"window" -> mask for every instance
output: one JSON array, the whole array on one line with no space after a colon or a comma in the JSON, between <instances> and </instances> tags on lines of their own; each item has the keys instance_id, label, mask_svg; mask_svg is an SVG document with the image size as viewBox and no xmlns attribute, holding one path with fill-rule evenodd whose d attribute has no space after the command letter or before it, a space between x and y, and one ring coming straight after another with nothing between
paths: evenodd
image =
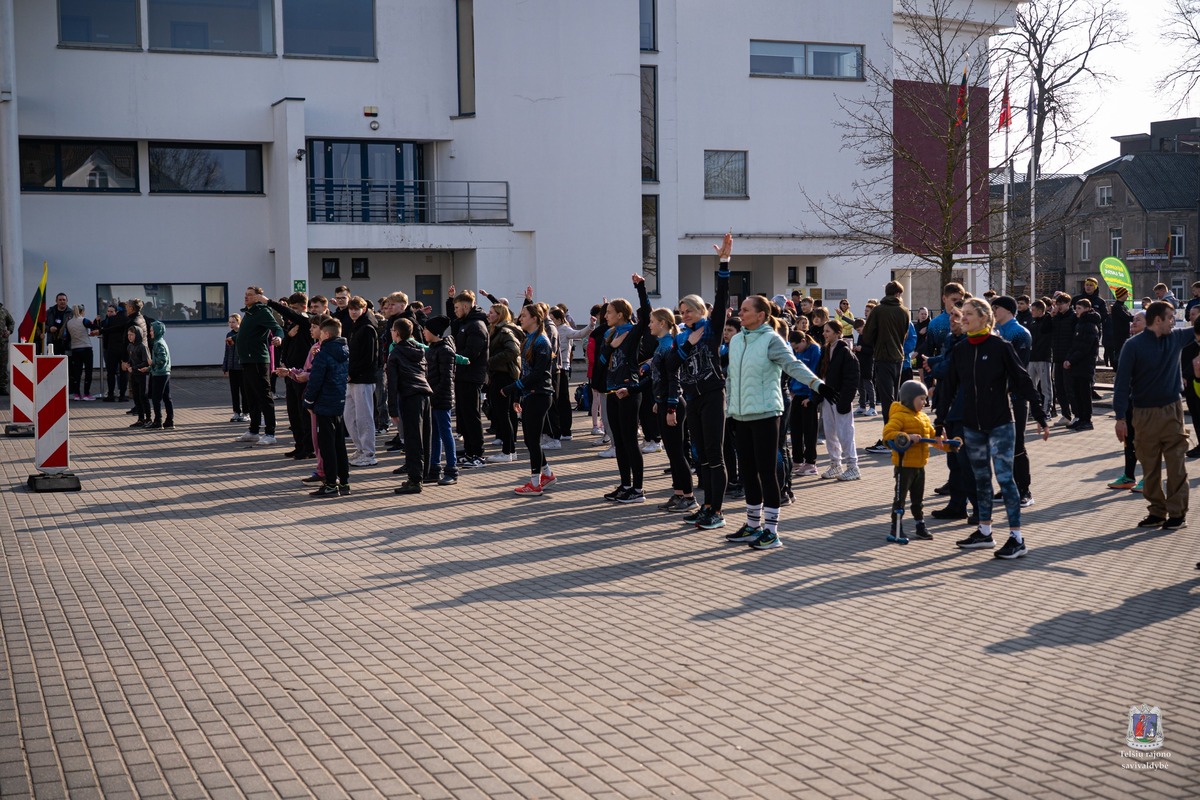
<instances>
[{"instance_id":1,"label":"window","mask_svg":"<svg viewBox=\"0 0 1200 800\"><path fill-rule=\"evenodd\" d=\"M21 139L19 145L21 191L62 191L132 193L139 191L137 167L137 145L133 142L119 142Z\"/></svg>"},{"instance_id":2,"label":"window","mask_svg":"<svg viewBox=\"0 0 1200 800\"><path fill-rule=\"evenodd\" d=\"M476 109L475 86L475 67L473 17L473 0L457 0L456 12L457 38L459 116L474 116Z\"/></svg>"},{"instance_id":3,"label":"window","mask_svg":"<svg viewBox=\"0 0 1200 800\"><path fill-rule=\"evenodd\" d=\"M799 285L799 266L789 266L786 268L787 272L787 283L790 285Z\"/></svg>"},{"instance_id":4,"label":"window","mask_svg":"<svg viewBox=\"0 0 1200 800\"><path fill-rule=\"evenodd\" d=\"M748 197L747 184L747 151L714 151L706 150L704 154L704 194L706 198L739 198L744 199Z\"/></svg>"},{"instance_id":5,"label":"window","mask_svg":"<svg viewBox=\"0 0 1200 800\"><path fill-rule=\"evenodd\" d=\"M322 261L322 279L340 279L340 259L336 258L324 258Z\"/></svg>"},{"instance_id":6,"label":"window","mask_svg":"<svg viewBox=\"0 0 1200 800\"><path fill-rule=\"evenodd\" d=\"M150 193L180 193L263 194L262 150L260 145L172 145L149 143Z\"/></svg>"},{"instance_id":7,"label":"window","mask_svg":"<svg viewBox=\"0 0 1200 800\"><path fill-rule=\"evenodd\" d=\"M645 51L657 51L656 40L656 5L655 0L640 0L640 50Z\"/></svg>"},{"instance_id":8,"label":"window","mask_svg":"<svg viewBox=\"0 0 1200 800\"><path fill-rule=\"evenodd\" d=\"M641 123L642 181L657 181L657 151L656 128L657 99L656 95L657 71L655 66L641 66Z\"/></svg>"},{"instance_id":9,"label":"window","mask_svg":"<svg viewBox=\"0 0 1200 800\"><path fill-rule=\"evenodd\" d=\"M1185 244L1185 227L1182 225L1171 225L1169 233L1169 246L1171 257L1183 257L1187 256Z\"/></svg>"},{"instance_id":10,"label":"window","mask_svg":"<svg viewBox=\"0 0 1200 800\"><path fill-rule=\"evenodd\" d=\"M373 0L283 0L283 47L285 55L318 56L352 58L375 58L375 17Z\"/></svg>"},{"instance_id":11,"label":"window","mask_svg":"<svg viewBox=\"0 0 1200 800\"><path fill-rule=\"evenodd\" d=\"M121 47L139 47L139 12L137 0L59 0L59 41L63 44L82 44Z\"/></svg>"},{"instance_id":12,"label":"window","mask_svg":"<svg viewBox=\"0 0 1200 800\"><path fill-rule=\"evenodd\" d=\"M818 284L817 275L817 267L813 266L805 266L805 284L809 286L813 286Z\"/></svg>"},{"instance_id":13,"label":"window","mask_svg":"<svg viewBox=\"0 0 1200 800\"><path fill-rule=\"evenodd\" d=\"M129 299L142 299L144 303L143 313L149 318L160 320L167 323L224 324L229 314L228 283L177 283L173 284L97 284L97 307L102 309L109 305L119 305Z\"/></svg>"},{"instance_id":14,"label":"window","mask_svg":"<svg viewBox=\"0 0 1200 800\"><path fill-rule=\"evenodd\" d=\"M351 258L351 279L369 279L369 259L364 257L362 258Z\"/></svg>"},{"instance_id":15,"label":"window","mask_svg":"<svg viewBox=\"0 0 1200 800\"><path fill-rule=\"evenodd\" d=\"M308 141L309 222L386 222L419 223L429 219L429 201L424 174L424 150L420 143L397 141L377 141L315 140Z\"/></svg>"},{"instance_id":16,"label":"window","mask_svg":"<svg viewBox=\"0 0 1200 800\"><path fill-rule=\"evenodd\" d=\"M1122 228L1109 228L1110 246L1110 255L1114 257L1122 257Z\"/></svg>"},{"instance_id":17,"label":"window","mask_svg":"<svg viewBox=\"0 0 1200 800\"><path fill-rule=\"evenodd\" d=\"M756 76L771 76L863 80L863 46L851 45L750 40L750 74Z\"/></svg>"},{"instance_id":18,"label":"window","mask_svg":"<svg viewBox=\"0 0 1200 800\"><path fill-rule=\"evenodd\" d=\"M1113 205L1113 193L1111 185L1100 185L1096 187L1096 203L1097 207L1109 207Z\"/></svg>"},{"instance_id":19,"label":"window","mask_svg":"<svg viewBox=\"0 0 1200 800\"><path fill-rule=\"evenodd\" d=\"M240 53L274 53L273 0L148 0L148 16L149 44L151 48Z\"/></svg>"},{"instance_id":20,"label":"window","mask_svg":"<svg viewBox=\"0 0 1200 800\"><path fill-rule=\"evenodd\" d=\"M658 266L659 258L658 233L658 207L659 199L657 195L642 195L642 255L643 259L641 275L645 278L647 293L654 296L659 294Z\"/></svg>"},{"instance_id":21,"label":"window","mask_svg":"<svg viewBox=\"0 0 1200 800\"><path fill-rule=\"evenodd\" d=\"M1091 258L1090 253L1091 236L1090 231L1086 231L1080 234L1080 251L1079 260L1083 262L1090 262Z\"/></svg>"}]
</instances>

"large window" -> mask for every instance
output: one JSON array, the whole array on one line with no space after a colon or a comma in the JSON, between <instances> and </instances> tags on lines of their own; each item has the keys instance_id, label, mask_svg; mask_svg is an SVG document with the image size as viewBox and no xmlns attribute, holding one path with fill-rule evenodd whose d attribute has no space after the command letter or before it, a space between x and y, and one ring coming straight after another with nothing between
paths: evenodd
<instances>
[{"instance_id":1,"label":"large window","mask_svg":"<svg viewBox=\"0 0 1200 800\"><path fill-rule=\"evenodd\" d=\"M1170 251L1171 257L1185 257L1187 254L1185 244L1185 226L1181 225L1171 225L1169 239Z\"/></svg>"},{"instance_id":2,"label":"large window","mask_svg":"<svg viewBox=\"0 0 1200 800\"><path fill-rule=\"evenodd\" d=\"M647 293L651 295L659 295L659 269L658 203L659 199L657 195L642 195L642 253L643 261L641 274L645 278Z\"/></svg>"},{"instance_id":3,"label":"large window","mask_svg":"<svg viewBox=\"0 0 1200 800\"><path fill-rule=\"evenodd\" d=\"M260 145L175 145L149 143L150 189L151 193L228 193L261 194L263 189L262 149Z\"/></svg>"},{"instance_id":4,"label":"large window","mask_svg":"<svg viewBox=\"0 0 1200 800\"><path fill-rule=\"evenodd\" d=\"M108 305L119 305L130 299L141 299L144 304L143 313L149 318L171 323L214 324L225 324L229 313L228 283L176 283L172 284L97 284L97 307L102 310Z\"/></svg>"},{"instance_id":5,"label":"large window","mask_svg":"<svg viewBox=\"0 0 1200 800\"><path fill-rule=\"evenodd\" d=\"M657 181L657 145L656 128L657 98L656 94L657 82L657 71L655 66L641 66L641 136L642 170L641 175L643 181Z\"/></svg>"},{"instance_id":6,"label":"large window","mask_svg":"<svg viewBox=\"0 0 1200 800\"><path fill-rule=\"evenodd\" d=\"M1122 228L1109 228L1110 246L1110 256L1117 257L1123 257L1122 248Z\"/></svg>"},{"instance_id":7,"label":"large window","mask_svg":"<svg viewBox=\"0 0 1200 800\"><path fill-rule=\"evenodd\" d=\"M470 116L475 114L475 65L473 11L474 0L457 0L456 19L459 116Z\"/></svg>"},{"instance_id":8,"label":"large window","mask_svg":"<svg viewBox=\"0 0 1200 800\"><path fill-rule=\"evenodd\" d=\"M747 171L747 151L727 151L705 150L704 155L704 194L706 198L748 198Z\"/></svg>"},{"instance_id":9,"label":"large window","mask_svg":"<svg viewBox=\"0 0 1200 800\"><path fill-rule=\"evenodd\" d=\"M148 0L148 14L149 42L151 48L243 53L274 53L273 0Z\"/></svg>"},{"instance_id":10,"label":"large window","mask_svg":"<svg viewBox=\"0 0 1200 800\"><path fill-rule=\"evenodd\" d=\"M133 142L118 142L26 139L19 140L20 179L22 191L61 191L130 193L139 191L137 164L137 145Z\"/></svg>"},{"instance_id":11,"label":"large window","mask_svg":"<svg viewBox=\"0 0 1200 800\"><path fill-rule=\"evenodd\" d=\"M750 74L757 76L771 76L862 80L863 47L858 45L851 45L750 40Z\"/></svg>"},{"instance_id":12,"label":"large window","mask_svg":"<svg viewBox=\"0 0 1200 800\"><path fill-rule=\"evenodd\" d=\"M645 51L657 51L656 36L656 0L640 0L640 50Z\"/></svg>"},{"instance_id":13,"label":"large window","mask_svg":"<svg viewBox=\"0 0 1200 800\"><path fill-rule=\"evenodd\" d=\"M428 188L424 178L424 152L421 143L390 141L369 141L310 140L308 148L309 192L309 222L388 222L417 223L426 221L428 216Z\"/></svg>"},{"instance_id":14,"label":"large window","mask_svg":"<svg viewBox=\"0 0 1200 800\"><path fill-rule=\"evenodd\" d=\"M283 48L286 55L296 55L353 58L373 58L375 54L375 17L373 0L283 0Z\"/></svg>"},{"instance_id":15,"label":"large window","mask_svg":"<svg viewBox=\"0 0 1200 800\"><path fill-rule=\"evenodd\" d=\"M139 25L138 0L59 0L59 41L64 44L81 44L120 47L135 47L139 45L138 29Z\"/></svg>"}]
</instances>

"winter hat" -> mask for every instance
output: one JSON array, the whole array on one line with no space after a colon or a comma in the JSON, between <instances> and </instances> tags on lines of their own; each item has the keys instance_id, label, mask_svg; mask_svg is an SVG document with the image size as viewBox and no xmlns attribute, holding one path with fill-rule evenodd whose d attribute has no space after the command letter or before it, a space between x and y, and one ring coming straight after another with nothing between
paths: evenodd
<instances>
[{"instance_id":1,"label":"winter hat","mask_svg":"<svg viewBox=\"0 0 1200 800\"><path fill-rule=\"evenodd\" d=\"M913 401L918 397L928 395L928 391L925 385L921 382L917 380L910 380L905 382L900 386L899 393L899 400L906 408L913 409Z\"/></svg>"},{"instance_id":2,"label":"winter hat","mask_svg":"<svg viewBox=\"0 0 1200 800\"><path fill-rule=\"evenodd\" d=\"M1127 299L1128 295L1128 290L1123 287L1117 287L1114 292L1115 298L1119 300L1123 300Z\"/></svg>"},{"instance_id":3,"label":"winter hat","mask_svg":"<svg viewBox=\"0 0 1200 800\"><path fill-rule=\"evenodd\" d=\"M437 316L430 319L426 322L424 327L431 332L434 336L442 337L449 327L450 323L449 319L445 316Z\"/></svg>"},{"instance_id":4,"label":"winter hat","mask_svg":"<svg viewBox=\"0 0 1200 800\"><path fill-rule=\"evenodd\" d=\"M1017 311L1016 301L1010 296L1005 295L996 297L991 301L992 308L1002 308L1006 310L1011 314L1015 316Z\"/></svg>"}]
</instances>

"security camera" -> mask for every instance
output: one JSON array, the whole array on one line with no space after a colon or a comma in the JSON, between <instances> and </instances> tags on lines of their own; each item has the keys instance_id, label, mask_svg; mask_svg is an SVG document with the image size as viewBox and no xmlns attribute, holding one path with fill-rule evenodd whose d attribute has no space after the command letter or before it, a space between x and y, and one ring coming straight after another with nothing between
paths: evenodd
<instances>
[{"instance_id":1,"label":"security camera","mask_svg":"<svg viewBox=\"0 0 1200 800\"><path fill-rule=\"evenodd\" d=\"M299 161L303 161L307 151L303 148L301 148L296 150L296 159Z\"/></svg>"}]
</instances>

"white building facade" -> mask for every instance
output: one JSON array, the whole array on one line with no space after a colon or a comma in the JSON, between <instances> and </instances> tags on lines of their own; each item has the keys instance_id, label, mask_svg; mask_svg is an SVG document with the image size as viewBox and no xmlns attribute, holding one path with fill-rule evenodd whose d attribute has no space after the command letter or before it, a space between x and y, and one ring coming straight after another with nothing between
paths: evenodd
<instances>
[{"instance_id":1,"label":"white building facade","mask_svg":"<svg viewBox=\"0 0 1200 800\"><path fill-rule=\"evenodd\" d=\"M729 228L735 231L734 294L821 290L827 304L846 293L856 311L887 282L888 265L837 257L837 243L808 234L817 227L805 198L846 192L862 169L841 143L839 98L862 98L861 60L886 58L895 20L891 0L796 3L791 0L755 0L732 7L714 0L614 0L602 3L496 0L0 0L0 297L19 319L48 262L50 300L60 290L93 313L109 300L140 296L167 325L177 365L219 363L226 318L252 283L279 297L299 288L329 296L340 283L372 301L396 289L440 310L451 285L516 298L531 284L538 299L567 302L578 320L603 296L630 295L629 274L642 271L665 306L691 291L711 296L716 265L710 247Z\"/></svg>"}]
</instances>

